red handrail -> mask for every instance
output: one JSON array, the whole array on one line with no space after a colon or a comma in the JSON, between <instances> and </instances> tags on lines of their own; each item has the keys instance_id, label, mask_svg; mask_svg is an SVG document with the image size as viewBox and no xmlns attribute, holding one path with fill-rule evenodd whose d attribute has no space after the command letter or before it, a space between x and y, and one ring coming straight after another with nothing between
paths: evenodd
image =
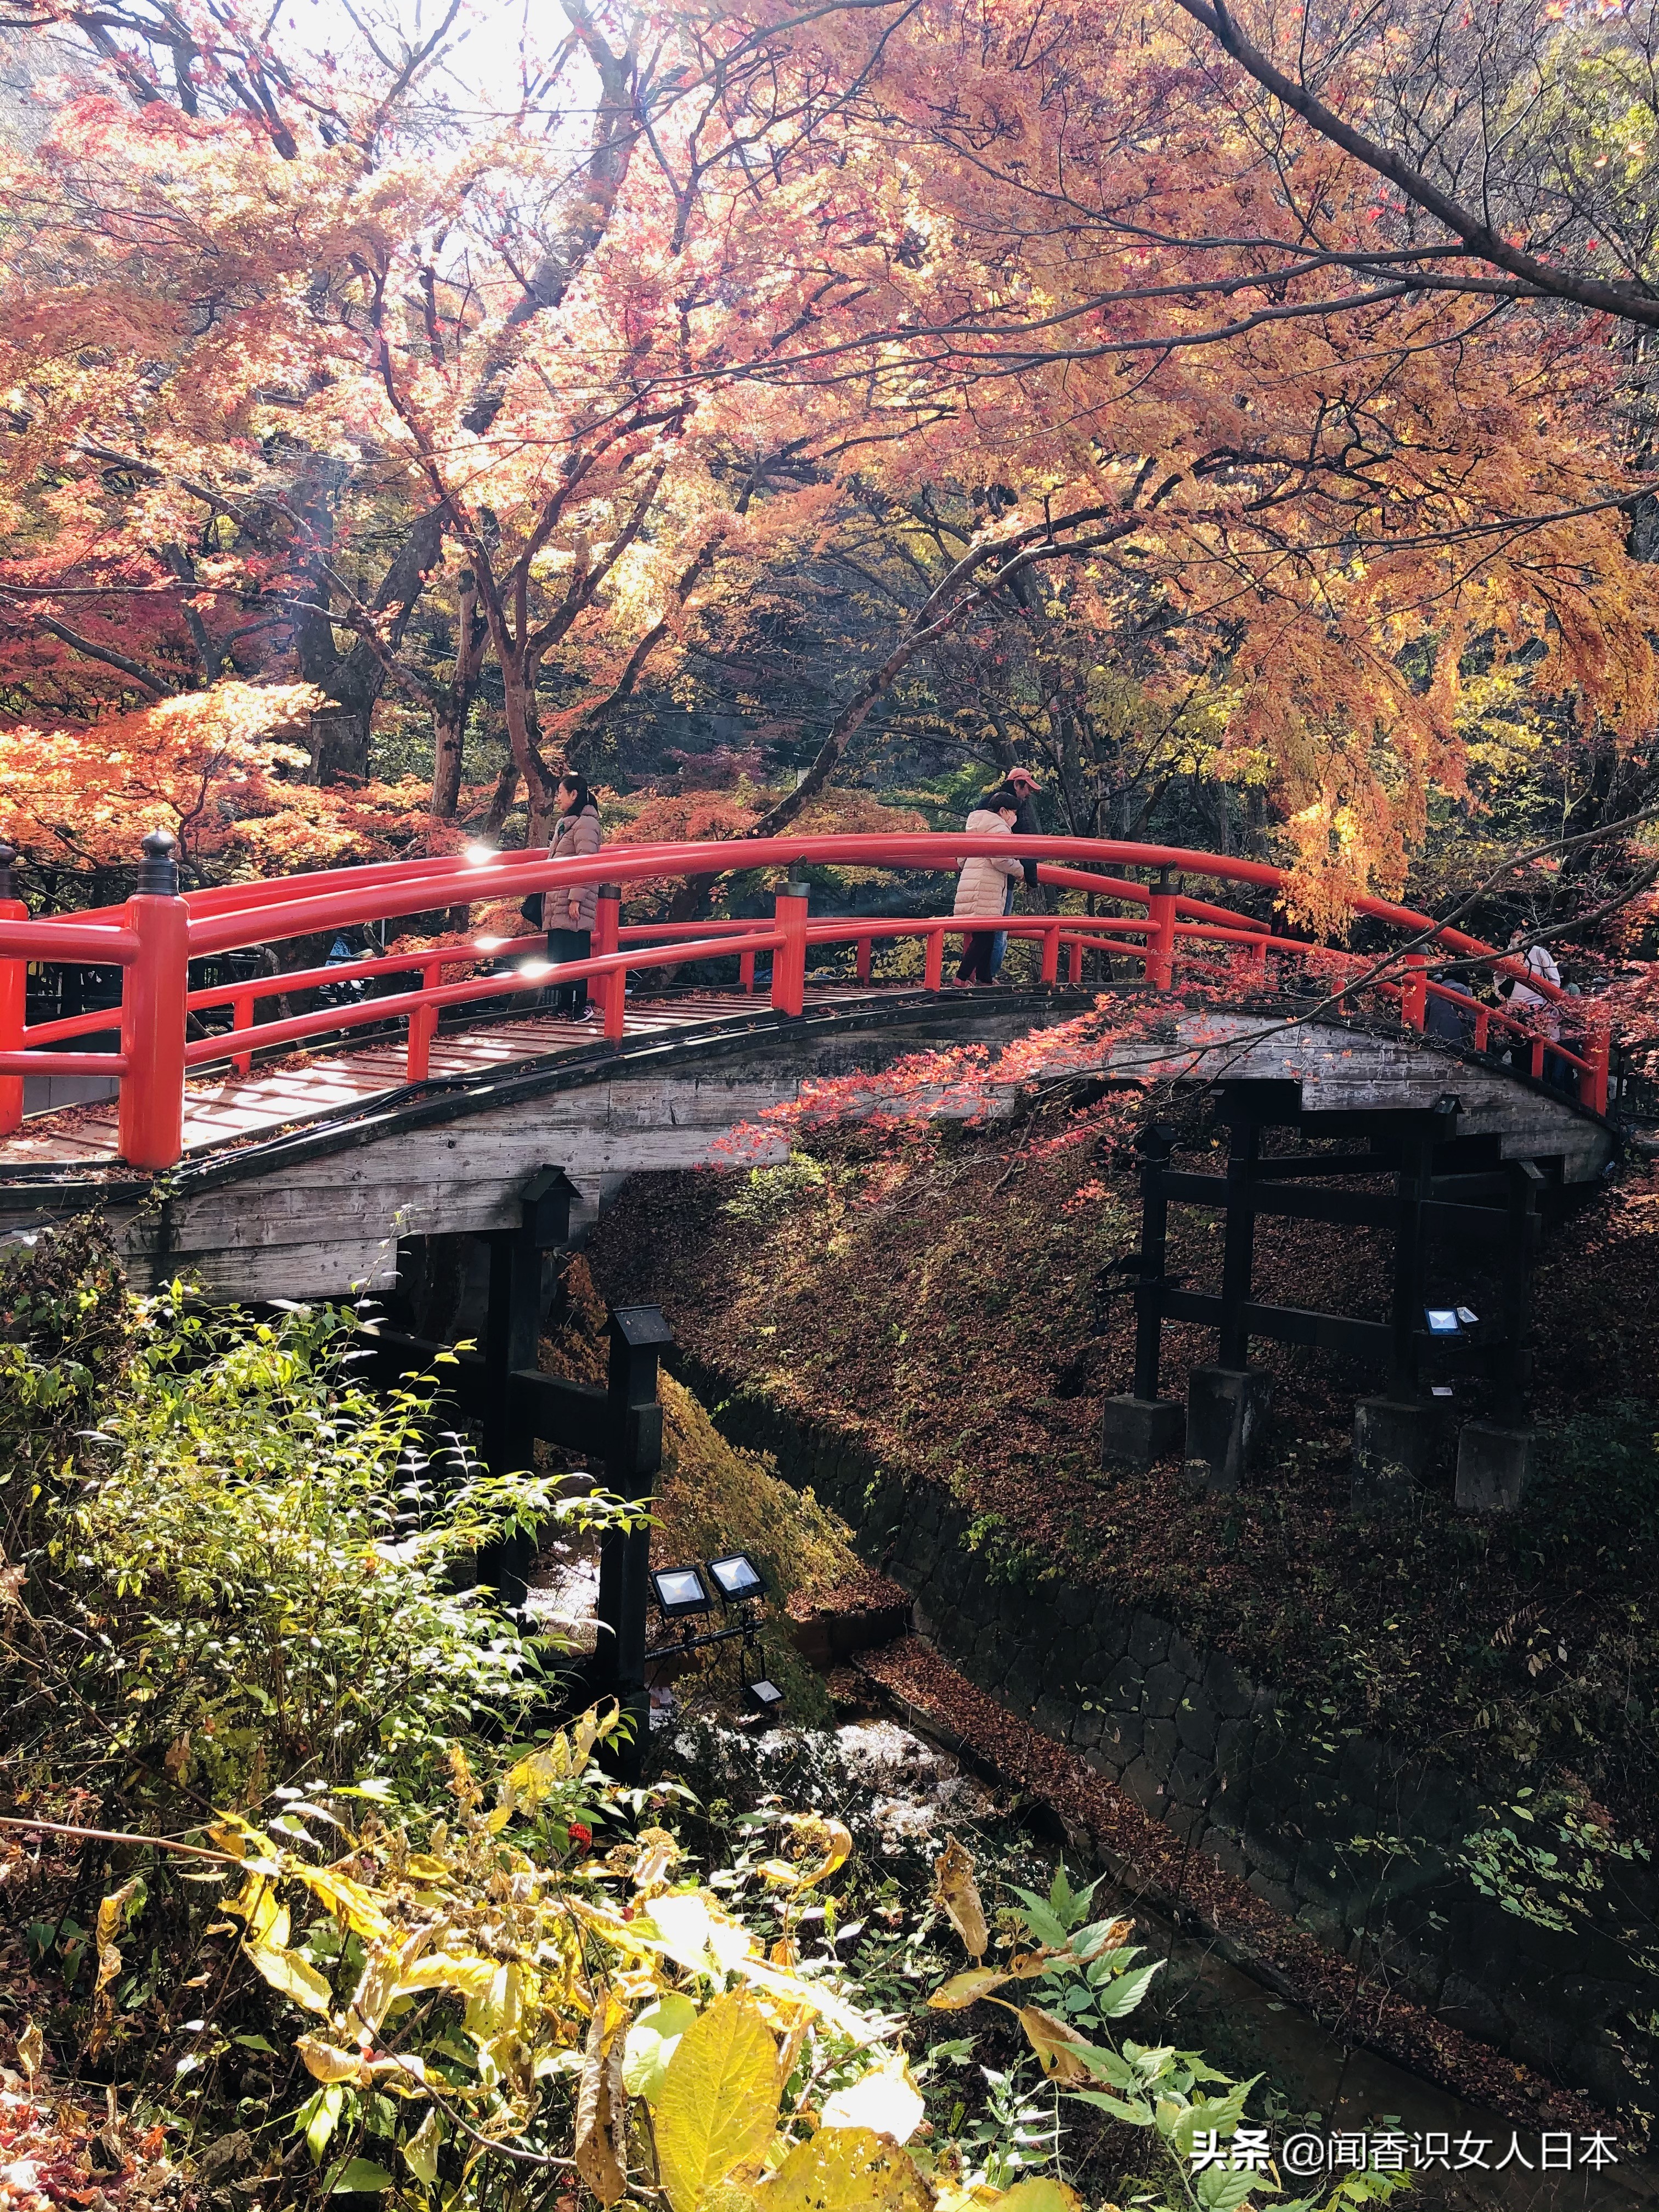
<instances>
[{"instance_id":1,"label":"red handrail","mask_svg":"<svg viewBox=\"0 0 1659 2212\"><path fill-rule=\"evenodd\" d=\"M610 1038L623 1035L627 974L713 958L737 957L744 988L753 989L757 956L772 954L771 1004L787 1014L801 1012L808 946L851 942L859 977L869 980L875 943L902 936L923 941L926 988L941 987L945 939L991 927L1041 942L1043 981L1057 981L1061 952L1076 982L1088 947L1111 947L1139 961L1150 988L1170 989L1180 947L1199 942L1249 950L1261 975L1269 952L1302 960L1321 951L1233 909L1176 889L1176 876L1199 876L1282 892L1287 877L1265 862L1116 840L969 836L965 833L872 833L611 847L596 857L555 861L545 854L455 855L350 867L178 895L164 837L149 839L141 890L122 908L32 921L15 902L0 902L0 1133L18 1125L22 1073L100 1073L121 1079L120 1152L134 1166L165 1168L179 1158L185 1071L227 1058L246 1071L254 1051L394 1020L407 1022L409 1078L424 1079L431 1040L442 1009L510 996L543 981L592 982ZM809 917L805 897L787 884L769 918L622 925L619 886L646 880L817 866L855 866L940 873L977 854L1032 859L1044 884L1144 909L1144 915ZM602 886L592 956L581 961L481 975L479 966L538 945L538 937L444 945L187 990L189 959L418 913L591 884ZM1472 1012L1480 1049L1493 1029L1525 1042L1534 1075L1550 1052L1584 1077L1580 1095L1605 1111L1608 1054L1605 1036L1579 1053L1516 1014L1485 1006L1430 979L1421 949L1408 957L1405 980L1374 987L1420 1030L1431 997ZM23 1027L21 963L44 960L118 966L125 976L121 1006ZM1356 911L1517 979L1545 1001L1565 997L1515 957L1401 906L1362 896ZM418 988L258 1024L258 1001L349 979L416 975ZM41 1049L119 1026L122 1050L108 1054ZM229 1006L229 1030L185 1042L187 1014ZM1111 872L1127 866L1158 872L1150 884ZM476 971L445 984L443 969Z\"/></svg>"}]
</instances>

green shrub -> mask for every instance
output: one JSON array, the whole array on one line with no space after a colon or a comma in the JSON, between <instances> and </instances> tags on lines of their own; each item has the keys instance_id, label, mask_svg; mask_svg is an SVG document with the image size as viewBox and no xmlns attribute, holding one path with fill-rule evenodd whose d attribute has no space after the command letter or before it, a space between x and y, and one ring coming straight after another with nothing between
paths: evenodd
<instances>
[{"instance_id":1,"label":"green shrub","mask_svg":"<svg viewBox=\"0 0 1659 2212\"><path fill-rule=\"evenodd\" d=\"M29 1632L8 1647L16 1681L8 1750L36 1787L120 1791L128 1825L146 1804L185 1792L222 1806L244 1803L296 1777L314 1786L380 1778L418 1797L437 1784L453 1743L483 1729L512 1735L549 1692L538 1654L481 1590L457 1589L456 1563L522 1521L555 1517L554 1478L484 1476L455 1442L441 1445L430 1377L375 1395L350 1379L350 1316L331 1309L297 1309L269 1322L204 1311L179 1286L157 1299L129 1302L124 1364L99 1395L96 1428L83 1426L43 1504L22 1595ZM44 1427L38 1420L11 1455L14 1485L40 1462ZM32 1375L52 1371L40 1344L25 1348ZM92 1384L67 1384L82 1412ZM582 1501L585 1521L605 1514Z\"/></svg>"}]
</instances>

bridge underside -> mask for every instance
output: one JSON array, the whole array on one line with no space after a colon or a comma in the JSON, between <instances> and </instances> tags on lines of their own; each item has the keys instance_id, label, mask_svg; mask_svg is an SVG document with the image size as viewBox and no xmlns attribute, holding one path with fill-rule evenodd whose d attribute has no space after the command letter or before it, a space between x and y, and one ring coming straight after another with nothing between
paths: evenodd
<instances>
[{"instance_id":1,"label":"bridge underside","mask_svg":"<svg viewBox=\"0 0 1659 2212\"><path fill-rule=\"evenodd\" d=\"M362 1046L192 1087L184 1164L165 1177L136 1178L115 1159L112 1109L82 1108L38 1118L0 1146L0 1235L23 1233L95 1205L116 1224L139 1284L186 1273L222 1299L336 1297L393 1281L402 1239L486 1234L517 1226L523 1185L540 1167L562 1168L592 1212L629 1175L703 1164L732 1127L795 1097L804 1081L880 1066L945 1043L997 1043L1072 1018L1095 1001L1091 991L890 989L815 992L798 1018L737 995L698 994L636 1006L620 1045L548 1018L515 1018L439 1041L426 1084L402 1085L399 1052ZM1152 1037L1079 1059L1079 1067L1127 1079L1297 1086L1305 1129L1351 1114L1422 1110L1450 1092L1461 1101L1460 1132L1490 1139L1500 1158L1533 1160L1556 1186L1591 1182L1613 1157L1614 1133L1565 1097L1494 1063L1414 1036L1322 1018L1286 1030L1284 1003L1260 1013L1170 1011Z\"/></svg>"}]
</instances>

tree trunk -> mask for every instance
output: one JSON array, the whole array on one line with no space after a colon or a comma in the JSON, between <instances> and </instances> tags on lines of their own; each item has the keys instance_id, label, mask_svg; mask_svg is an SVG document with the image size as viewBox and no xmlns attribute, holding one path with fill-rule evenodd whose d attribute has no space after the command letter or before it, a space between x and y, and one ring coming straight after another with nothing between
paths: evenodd
<instances>
[{"instance_id":1,"label":"tree trunk","mask_svg":"<svg viewBox=\"0 0 1659 2212\"><path fill-rule=\"evenodd\" d=\"M430 813L435 821L453 821L457 811L461 781L462 762L467 709L451 695L434 708L434 761Z\"/></svg>"},{"instance_id":2,"label":"tree trunk","mask_svg":"<svg viewBox=\"0 0 1659 2212\"><path fill-rule=\"evenodd\" d=\"M445 693L434 708L434 763L430 813L436 821L452 821L458 808L466 725L477 689L489 633L488 626L478 611L476 584L470 570L462 577L453 671Z\"/></svg>"},{"instance_id":3,"label":"tree trunk","mask_svg":"<svg viewBox=\"0 0 1659 2212\"><path fill-rule=\"evenodd\" d=\"M313 715L309 725L312 757L310 781L322 786L342 777L367 781L369 773L369 713L350 707L332 704Z\"/></svg>"},{"instance_id":4,"label":"tree trunk","mask_svg":"<svg viewBox=\"0 0 1659 2212\"><path fill-rule=\"evenodd\" d=\"M484 823L484 833L487 839L497 838L507 816L515 804L521 778L517 762L510 757L500 772Z\"/></svg>"}]
</instances>

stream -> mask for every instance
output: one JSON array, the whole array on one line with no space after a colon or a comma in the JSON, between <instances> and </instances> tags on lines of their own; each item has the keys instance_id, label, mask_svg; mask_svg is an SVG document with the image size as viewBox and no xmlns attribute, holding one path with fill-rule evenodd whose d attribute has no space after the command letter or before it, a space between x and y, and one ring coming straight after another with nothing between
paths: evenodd
<instances>
[{"instance_id":1,"label":"stream","mask_svg":"<svg viewBox=\"0 0 1659 2212\"><path fill-rule=\"evenodd\" d=\"M1659 2164L1619 2156L1618 2164L1544 2172L1540 2130L1528 2130L1364 2047L1349 2045L1305 2009L1263 1985L1202 1937L1182 1930L1127 1890L1103 1882L1096 1913L1115 1907L1134 1917L1144 1949L1164 1960L1155 2009L1140 2034L1201 2051L1237 2078L1265 2073L1271 2090L1273 2150L1290 2135L1445 2136L1451 2171L1421 2172L1400 2205L1434 2212L1633 2212L1659 2209ZM1061 1849L1047 1821L1024 1814L1011 1790L884 1703L838 1727L753 1729L680 1705L677 1692L690 1684L653 1692L651 1768L686 1779L704 1802L753 1802L775 1795L783 1804L835 1813L854 1832L857 1850L908 1865L914 1890L949 1836L973 1841L1017 1827L1031 1853L1052 1871ZM529 1608L581 1647L592 1648L599 1583L592 1560L557 1546L542 1561ZM1463 2138L1484 2164L1455 2170ZM1316 2180L1304 2177L1297 2185L1311 2195Z\"/></svg>"}]
</instances>

